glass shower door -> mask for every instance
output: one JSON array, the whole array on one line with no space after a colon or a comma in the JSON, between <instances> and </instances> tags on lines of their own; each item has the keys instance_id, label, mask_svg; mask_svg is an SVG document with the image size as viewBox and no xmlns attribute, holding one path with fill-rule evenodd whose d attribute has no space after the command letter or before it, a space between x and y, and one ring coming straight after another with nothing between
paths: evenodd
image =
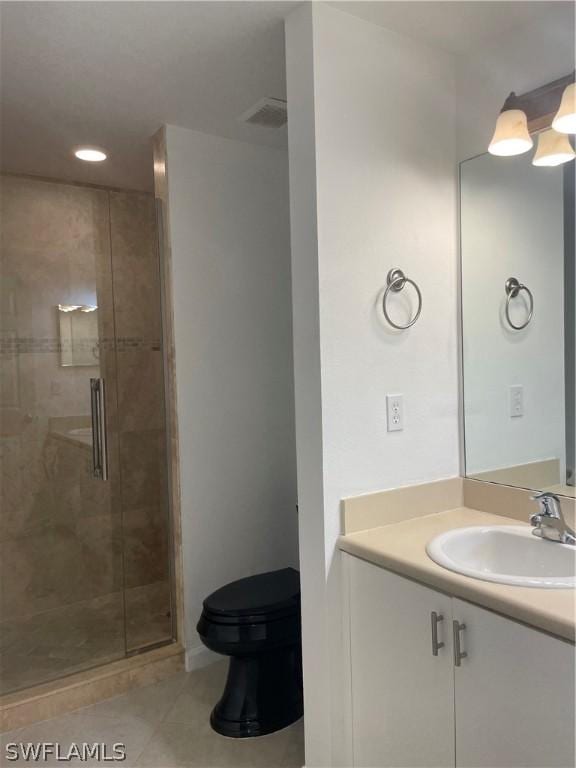
<instances>
[{"instance_id":1,"label":"glass shower door","mask_svg":"<svg viewBox=\"0 0 576 768\"><path fill-rule=\"evenodd\" d=\"M106 663L172 639L165 427L159 272L152 196L13 177L2 177L2 239L0 253L0 583L0 693L14 691Z\"/></svg>"},{"instance_id":2,"label":"glass shower door","mask_svg":"<svg viewBox=\"0 0 576 768\"><path fill-rule=\"evenodd\" d=\"M108 429L106 458L103 386L107 385L108 426L116 421L114 327L108 197L106 191L5 176L2 181L1 307L2 375L0 383L1 517L0 534L2 668L0 674L2 692L17 690L125 656L125 621L121 507L119 502L118 443L116 429Z\"/></svg>"}]
</instances>

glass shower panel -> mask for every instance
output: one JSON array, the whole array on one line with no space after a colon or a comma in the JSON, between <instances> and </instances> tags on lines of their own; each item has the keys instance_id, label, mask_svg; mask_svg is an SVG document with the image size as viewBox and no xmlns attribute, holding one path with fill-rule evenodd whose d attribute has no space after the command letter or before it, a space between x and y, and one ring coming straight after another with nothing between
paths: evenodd
<instances>
[{"instance_id":1,"label":"glass shower panel","mask_svg":"<svg viewBox=\"0 0 576 768\"><path fill-rule=\"evenodd\" d=\"M159 271L152 196L7 176L2 178L2 237L0 253L0 581L0 693L17 690L112 661L173 639L170 579L169 529ZM101 436L107 437L107 479L97 476L102 459ZM105 396L98 399L91 382L105 382ZM103 403L106 411L104 420L96 418Z\"/></svg>"},{"instance_id":2,"label":"glass shower panel","mask_svg":"<svg viewBox=\"0 0 576 768\"><path fill-rule=\"evenodd\" d=\"M169 524L163 358L160 295L160 267L157 245L154 201L151 195L112 191L110 195L110 224L112 251L112 277L114 300L117 354L116 359L118 403L118 443L121 483L127 652L172 640L169 541Z\"/></svg>"},{"instance_id":3,"label":"glass shower panel","mask_svg":"<svg viewBox=\"0 0 576 768\"><path fill-rule=\"evenodd\" d=\"M1 580L0 606L2 647L1 692L17 690L124 656L125 652L122 539L116 436L109 435L109 481L105 483L93 476L90 379L115 379L114 339L108 201L106 191L13 177L2 177L1 308L0 454L1 470L0 572ZM112 388L107 397L109 421L115 419L115 394Z\"/></svg>"}]
</instances>

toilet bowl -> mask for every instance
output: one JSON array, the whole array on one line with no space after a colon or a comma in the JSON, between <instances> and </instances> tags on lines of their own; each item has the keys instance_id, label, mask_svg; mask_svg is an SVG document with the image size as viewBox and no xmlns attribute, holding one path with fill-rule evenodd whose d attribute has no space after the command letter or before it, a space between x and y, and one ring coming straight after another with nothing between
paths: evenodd
<instances>
[{"instance_id":1,"label":"toilet bowl","mask_svg":"<svg viewBox=\"0 0 576 768\"><path fill-rule=\"evenodd\" d=\"M219 589L205 599L197 630L204 644L213 651L230 657L228 676L222 696L212 711L210 721L214 730L223 735L238 738L265 735L286 727L300 718L303 712L301 646L300 595L299 572L290 568L240 579Z\"/></svg>"}]
</instances>

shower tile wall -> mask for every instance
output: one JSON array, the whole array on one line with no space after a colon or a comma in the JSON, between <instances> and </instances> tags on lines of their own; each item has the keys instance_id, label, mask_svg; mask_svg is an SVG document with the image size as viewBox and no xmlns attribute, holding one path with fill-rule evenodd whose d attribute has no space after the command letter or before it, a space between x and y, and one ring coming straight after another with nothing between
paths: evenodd
<instances>
[{"instance_id":1,"label":"shower tile wall","mask_svg":"<svg viewBox=\"0 0 576 768\"><path fill-rule=\"evenodd\" d=\"M171 639L168 563L168 513L166 503L164 416L159 291L153 201L149 196L3 176L0 317L0 620L1 654L0 691L15 690L124 656L126 651ZM94 367L61 367L56 306L67 303L94 303L97 293L99 349ZM70 429L89 425L88 378L102 375L107 382L111 480L106 484L91 477L91 440L70 435Z\"/></svg>"},{"instance_id":2,"label":"shower tile wall","mask_svg":"<svg viewBox=\"0 0 576 768\"><path fill-rule=\"evenodd\" d=\"M117 346L119 457L121 480L121 504L123 512L124 552L124 573L126 589L126 640L128 651L169 637L171 630L167 607L169 603L166 449L163 368L161 344L160 277L156 238L154 202L151 196L112 191L110 198L112 268Z\"/></svg>"}]
</instances>

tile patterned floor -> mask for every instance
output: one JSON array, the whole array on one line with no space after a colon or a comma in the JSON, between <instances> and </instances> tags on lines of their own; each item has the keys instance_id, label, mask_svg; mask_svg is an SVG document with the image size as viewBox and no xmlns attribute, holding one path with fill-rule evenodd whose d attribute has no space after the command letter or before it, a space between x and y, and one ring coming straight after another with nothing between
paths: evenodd
<instances>
[{"instance_id":1,"label":"tile patterned floor","mask_svg":"<svg viewBox=\"0 0 576 768\"><path fill-rule=\"evenodd\" d=\"M126 744L127 759L119 763L75 760L65 763L50 759L37 765L98 765L161 768L298 768L304 765L302 721L272 735L254 739L241 740L224 738L211 730L208 720L210 711L224 687L227 661L220 661L191 673L180 673L166 680L57 718L1 735L3 765L5 745L11 742L58 742L64 751L72 743L106 743L109 747L118 742ZM23 764L19 761L5 765Z\"/></svg>"}]
</instances>

